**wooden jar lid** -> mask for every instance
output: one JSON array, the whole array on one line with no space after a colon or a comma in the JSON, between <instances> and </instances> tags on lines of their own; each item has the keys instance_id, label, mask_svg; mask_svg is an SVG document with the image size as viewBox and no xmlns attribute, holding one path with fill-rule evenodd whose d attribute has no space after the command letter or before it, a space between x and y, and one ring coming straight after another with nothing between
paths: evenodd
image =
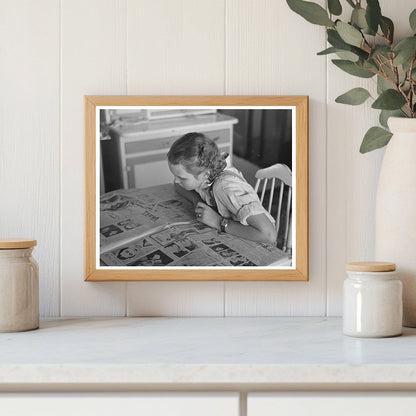
<instances>
[{"instance_id":1,"label":"wooden jar lid","mask_svg":"<svg viewBox=\"0 0 416 416\"><path fill-rule=\"evenodd\" d=\"M33 247L37 245L37 241L32 239L0 239L0 249L21 249Z\"/></svg>"},{"instance_id":2,"label":"wooden jar lid","mask_svg":"<svg viewBox=\"0 0 416 416\"><path fill-rule=\"evenodd\" d=\"M396 264L389 262L351 262L346 265L346 271L369 272L387 272L396 270Z\"/></svg>"}]
</instances>

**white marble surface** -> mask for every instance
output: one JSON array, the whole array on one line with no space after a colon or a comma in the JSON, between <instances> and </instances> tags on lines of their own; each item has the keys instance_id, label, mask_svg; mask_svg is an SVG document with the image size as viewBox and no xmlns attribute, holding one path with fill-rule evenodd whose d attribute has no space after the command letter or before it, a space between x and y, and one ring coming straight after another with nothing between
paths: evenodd
<instances>
[{"instance_id":1,"label":"white marble surface","mask_svg":"<svg viewBox=\"0 0 416 416\"><path fill-rule=\"evenodd\" d=\"M213 384L282 385L340 384L358 383L379 385L385 383L393 385L406 384L416 386L416 329L405 328L402 337L375 339L364 339L347 337L342 334L342 320L337 318L101 318L97 319L64 319L42 320L39 330L21 333L0 333L0 388L8 385L58 383L85 383L105 385L145 384L158 385Z\"/></svg>"}]
</instances>

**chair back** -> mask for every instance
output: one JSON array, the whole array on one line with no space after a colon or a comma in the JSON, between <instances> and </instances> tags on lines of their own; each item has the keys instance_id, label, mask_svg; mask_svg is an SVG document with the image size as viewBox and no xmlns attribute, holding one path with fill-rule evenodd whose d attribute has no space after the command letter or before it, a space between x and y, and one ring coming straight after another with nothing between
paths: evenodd
<instances>
[{"instance_id":1,"label":"chair back","mask_svg":"<svg viewBox=\"0 0 416 416\"><path fill-rule=\"evenodd\" d=\"M283 227L283 240L282 249L287 252L291 247L291 235L290 237L291 223L292 193L292 173L289 167L283 164L276 164L269 167L257 170L255 176L257 180L255 187L255 191L258 193L261 188L260 201L271 215L274 200L277 200L275 217L276 221L276 228L278 235L281 224ZM286 194L287 194L285 209L283 207L285 187L287 188ZM269 194L267 207L265 199L266 193L267 191ZM275 190L278 185L279 188L278 195L275 196ZM282 216L284 210L285 216L284 221L282 221Z\"/></svg>"}]
</instances>

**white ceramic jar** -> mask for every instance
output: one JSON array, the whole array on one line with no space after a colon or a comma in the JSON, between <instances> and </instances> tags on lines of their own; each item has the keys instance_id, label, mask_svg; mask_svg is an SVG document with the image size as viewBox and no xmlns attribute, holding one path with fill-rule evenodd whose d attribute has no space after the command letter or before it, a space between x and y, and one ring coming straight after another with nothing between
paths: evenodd
<instances>
[{"instance_id":1,"label":"white ceramic jar","mask_svg":"<svg viewBox=\"0 0 416 416\"><path fill-rule=\"evenodd\" d=\"M0 240L0 332L14 332L32 330L39 327L39 296L38 265L31 255L33 248L36 244L36 240L14 239Z\"/></svg>"},{"instance_id":2,"label":"white ceramic jar","mask_svg":"<svg viewBox=\"0 0 416 416\"><path fill-rule=\"evenodd\" d=\"M402 283L398 278L395 264L383 262L359 262L346 265L348 277L344 282L343 291L343 331L345 335L360 337L388 337L400 335L402 331L403 310L402 301Z\"/></svg>"}]
</instances>

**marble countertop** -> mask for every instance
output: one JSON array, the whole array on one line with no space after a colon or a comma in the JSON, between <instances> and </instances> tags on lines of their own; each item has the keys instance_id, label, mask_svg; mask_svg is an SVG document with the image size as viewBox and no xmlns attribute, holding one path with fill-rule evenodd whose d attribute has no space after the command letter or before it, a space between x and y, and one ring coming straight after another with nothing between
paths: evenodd
<instances>
[{"instance_id":1,"label":"marble countertop","mask_svg":"<svg viewBox=\"0 0 416 416\"><path fill-rule=\"evenodd\" d=\"M51 383L115 385L201 385L294 386L347 384L380 385L384 384L416 386L416 329L405 328L402 337L375 339L352 338L342 335L342 320L338 318L91 318L87 319L50 319L41 321L40 329L28 332L0 334L0 387L23 384L39 385Z\"/></svg>"}]
</instances>

